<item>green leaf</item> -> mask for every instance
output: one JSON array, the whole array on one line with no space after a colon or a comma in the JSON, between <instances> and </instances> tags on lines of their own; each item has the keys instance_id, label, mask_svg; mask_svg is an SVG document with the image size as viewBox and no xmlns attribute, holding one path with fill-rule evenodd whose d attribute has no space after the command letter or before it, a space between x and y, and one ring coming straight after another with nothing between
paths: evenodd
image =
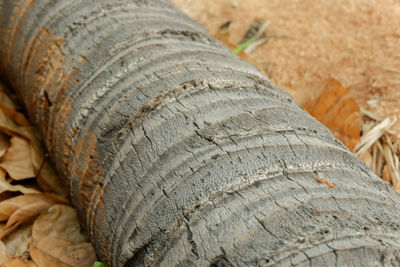
<instances>
[{"instance_id":1,"label":"green leaf","mask_svg":"<svg viewBox=\"0 0 400 267\"><path fill-rule=\"evenodd\" d=\"M241 44L232 51L234 53L232 54L237 54L245 49L251 44L258 39L256 38L258 37L253 37L249 39L248 40Z\"/></svg>"},{"instance_id":2,"label":"green leaf","mask_svg":"<svg viewBox=\"0 0 400 267\"><path fill-rule=\"evenodd\" d=\"M91 267L106 267L104 263L100 262L96 262L98 261L94 262L93 266Z\"/></svg>"}]
</instances>

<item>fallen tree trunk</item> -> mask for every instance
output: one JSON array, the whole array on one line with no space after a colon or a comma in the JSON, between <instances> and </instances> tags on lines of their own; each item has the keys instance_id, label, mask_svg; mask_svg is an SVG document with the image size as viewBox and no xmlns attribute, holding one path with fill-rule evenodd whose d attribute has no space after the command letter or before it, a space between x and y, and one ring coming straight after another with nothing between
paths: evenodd
<instances>
[{"instance_id":1,"label":"fallen tree trunk","mask_svg":"<svg viewBox=\"0 0 400 267\"><path fill-rule=\"evenodd\" d=\"M193 265L232 266L288 264L319 265L400 265L400 199L388 185L374 174L331 135L329 131L300 108L287 93L273 87L254 67L232 55L226 48L209 36L203 28L190 20L166 0L70 1L55 1L5 0L0 3L0 71L19 94L27 109L31 119L37 126L58 170L70 186L71 195L100 258L111 266L162 265Z\"/></svg>"}]
</instances>

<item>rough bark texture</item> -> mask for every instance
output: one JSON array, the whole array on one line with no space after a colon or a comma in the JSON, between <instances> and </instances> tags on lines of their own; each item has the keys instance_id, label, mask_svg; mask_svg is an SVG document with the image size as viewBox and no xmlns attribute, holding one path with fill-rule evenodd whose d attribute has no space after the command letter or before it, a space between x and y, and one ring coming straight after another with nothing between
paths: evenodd
<instances>
[{"instance_id":1,"label":"rough bark texture","mask_svg":"<svg viewBox=\"0 0 400 267\"><path fill-rule=\"evenodd\" d=\"M315 265L345 265L368 266L400 264L400 199L386 183L377 177L330 134L328 130L301 109L287 93L273 87L254 67L234 56L197 24L191 21L168 1L156 0L80 0L1 0L0 5L0 70L18 92L41 133L59 171L70 185L72 197L88 230L99 257L110 266L133 266L144 265L182 266Z\"/></svg>"}]
</instances>

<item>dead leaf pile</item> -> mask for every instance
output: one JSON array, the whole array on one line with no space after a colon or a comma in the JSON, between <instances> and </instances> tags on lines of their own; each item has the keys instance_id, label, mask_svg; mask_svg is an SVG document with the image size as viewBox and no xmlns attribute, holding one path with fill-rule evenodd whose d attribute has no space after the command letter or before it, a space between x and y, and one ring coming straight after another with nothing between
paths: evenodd
<instances>
[{"instance_id":1,"label":"dead leaf pile","mask_svg":"<svg viewBox=\"0 0 400 267\"><path fill-rule=\"evenodd\" d=\"M96 259L94 250L80 226L76 211L70 204L67 188L62 183L49 160L45 156L44 151L37 137L33 128L17 106L10 98L11 93L0 83L0 265L5 267L18 266L92 266Z\"/></svg>"}]
</instances>

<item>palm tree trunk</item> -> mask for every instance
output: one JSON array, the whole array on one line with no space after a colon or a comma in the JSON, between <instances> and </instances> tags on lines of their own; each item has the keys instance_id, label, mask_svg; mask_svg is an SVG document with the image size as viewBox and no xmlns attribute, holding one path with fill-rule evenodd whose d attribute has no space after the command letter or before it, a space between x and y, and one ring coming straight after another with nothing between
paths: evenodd
<instances>
[{"instance_id":1,"label":"palm tree trunk","mask_svg":"<svg viewBox=\"0 0 400 267\"><path fill-rule=\"evenodd\" d=\"M276 88L251 65L242 61L166 0L79 0L2 0L0 6L0 72L16 90L41 134L59 172L69 184L72 197L100 258L110 266L136 266L140 265L185 266L314 265L346 265L367 266L400 264L400 197L334 138L328 130L300 108L286 92Z\"/></svg>"}]
</instances>

